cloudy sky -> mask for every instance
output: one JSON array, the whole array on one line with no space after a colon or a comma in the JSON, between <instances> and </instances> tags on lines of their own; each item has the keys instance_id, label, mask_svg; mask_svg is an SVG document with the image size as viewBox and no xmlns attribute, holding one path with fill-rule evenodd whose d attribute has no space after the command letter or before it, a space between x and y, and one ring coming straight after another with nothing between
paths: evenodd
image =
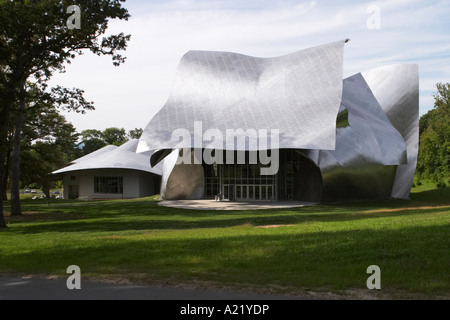
<instances>
[{"instance_id":1,"label":"cloudy sky","mask_svg":"<svg viewBox=\"0 0 450 320\"><path fill-rule=\"evenodd\" d=\"M89 54L78 57L67 69L67 73L54 76L53 83L84 89L86 98L95 102L96 110L83 115L67 114L67 119L73 123L78 131L86 129L104 129L108 127L122 127L128 130L135 128L144 128L151 118L164 104L169 96L176 69L183 54L190 50L230 51L258 57L273 57L287 54L310 47L348 38L352 40L345 46L344 59L344 77L385 65L403 63L414 63L419 65L420 79L420 116L433 107L433 96L436 82L450 82L450 0L405 0L365 1L345 0L341 1L321 0L311 1L273 0L129 0L124 5L133 17L128 22L110 22L110 33L122 32L133 35L126 52L127 62L119 67L113 67L110 57L99 57Z\"/></svg>"}]
</instances>

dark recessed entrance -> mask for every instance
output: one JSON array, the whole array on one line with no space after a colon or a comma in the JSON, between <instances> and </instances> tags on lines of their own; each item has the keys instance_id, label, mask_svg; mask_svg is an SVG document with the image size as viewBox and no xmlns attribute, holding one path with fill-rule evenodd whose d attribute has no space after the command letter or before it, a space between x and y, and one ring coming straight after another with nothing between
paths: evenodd
<instances>
[{"instance_id":1,"label":"dark recessed entrance","mask_svg":"<svg viewBox=\"0 0 450 320\"><path fill-rule=\"evenodd\" d=\"M204 197L208 199L214 199L216 195L221 195L222 199L241 201L255 201L298 200L316 202L320 202L322 193L322 178L319 168L299 151L290 149L283 149L279 151L279 169L277 174L273 175L261 175L261 169L268 166L257 164L215 164L211 165L203 164L205 176L205 190Z\"/></svg>"}]
</instances>

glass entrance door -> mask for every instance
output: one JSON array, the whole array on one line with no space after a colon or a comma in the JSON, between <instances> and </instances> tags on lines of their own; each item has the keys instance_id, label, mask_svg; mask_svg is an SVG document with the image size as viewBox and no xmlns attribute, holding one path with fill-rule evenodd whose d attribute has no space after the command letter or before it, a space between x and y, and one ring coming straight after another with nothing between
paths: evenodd
<instances>
[{"instance_id":1,"label":"glass entrance door","mask_svg":"<svg viewBox=\"0 0 450 320\"><path fill-rule=\"evenodd\" d=\"M235 188L236 192L235 194L236 200L245 201L255 201L253 200L270 201L275 200L274 187L273 185L236 185Z\"/></svg>"},{"instance_id":2,"label":"glass entrance door","mask_svg":"<svg viewBox=\"0 0 450 320\"><path fill-rule=\"evenodd\" d=\"M233 185L223 185L223 194L222 192L223 199L228 200L234 200L235 198L235 186Z\"/></svg>"}]
</instances>

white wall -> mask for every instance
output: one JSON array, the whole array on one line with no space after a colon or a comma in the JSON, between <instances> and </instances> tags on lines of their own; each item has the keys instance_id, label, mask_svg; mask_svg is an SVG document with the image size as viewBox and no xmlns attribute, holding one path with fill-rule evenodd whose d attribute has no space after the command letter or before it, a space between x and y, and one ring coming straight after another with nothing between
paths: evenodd
<instances>
[{"instance_id":1,"label":"white wall","mask_svg":"<svg viewBox=\"0 0 450 320\"><path fill-rule=\"evenodd\" d=\"M63 182L64 190L64 198L69 200L69 185L78 185L78 197L88 199L86 200L97 199L109 199L134 198L152 195L156 193L154 186L154 182L155 176L149 173L134 170L118 169L96 169L92 170L86 170L70 172L64 174ZM123 194L116 194L94 193L94 177L123 177Z\"/></svg>"}]
</instances>

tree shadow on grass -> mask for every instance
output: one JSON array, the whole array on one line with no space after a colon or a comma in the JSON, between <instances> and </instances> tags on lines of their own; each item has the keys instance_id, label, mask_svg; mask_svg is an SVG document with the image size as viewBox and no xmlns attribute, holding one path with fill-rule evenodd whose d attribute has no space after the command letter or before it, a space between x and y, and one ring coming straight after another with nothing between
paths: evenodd
<instances>
[{"instance_id":1,"label":"tree shadow on grass","mask_svg":"<svg viewBox=\"0 0 450 320\"><path fill-rule=\"evenodd\" d=\"M149 281L166 279L174 284L192 281L209 281L237 286L259 286L269 288L273 286L296 288L330 288L342 290L359 287L364 289L367 277L366 268L374 263L381 267L383 289L396 288L412 293L449 294L448 271L450 267L449 244L449 225L441 226L409 227L398 230L351 230L302 234L277 234L226 236L206 239L165 239L121 237L89 240L85 243L69 245L65 243L23 253L9 254L4 257L1 269L7 271L54 274L66 276L65 272L68 265L75 264L81 267L82 273L96 276L121 275L125 278L139 276Z\"/></svg>"},{"instance_id":2,"label":"tree shadow on grass","mask_svg":"<svg viewBox=\"0 0 450 320\"><path fill-rule=\"evenodd\" d=\"M155 207L147 213L127 211L127 206L121 206L120 210L116 208L99 213L97 208L92 216L88 211L78 215L74 213L54 213L47 216L45 220L36 220L16 226L9 231L24 234L30 234L46 232L116 232L148 230L175 230L209 228L224 228L245 225L261 226L272 225L299 225L310 222L339 222L392 217L397 216L450 211L449 207L405 208L381 209L363 212L359 209L350 210L346 207L319 207L305 211L298 209L281 210L277 209L251 212L243 211L234 212L200 211Z\"/></svg>"},{"instance_id":3,"label":"tree shadow on grass","mask_svg":"<svg viewBox=\"0 0 450 320\"><path fill-rule=\"evenodd\" d=\"M450 187L445 187L447 188L443 188L425 191L415 193L411 193L411 199L416 200L414 201L431 202L437 204L450 204Z\"/></svg>"}]
</instances>

